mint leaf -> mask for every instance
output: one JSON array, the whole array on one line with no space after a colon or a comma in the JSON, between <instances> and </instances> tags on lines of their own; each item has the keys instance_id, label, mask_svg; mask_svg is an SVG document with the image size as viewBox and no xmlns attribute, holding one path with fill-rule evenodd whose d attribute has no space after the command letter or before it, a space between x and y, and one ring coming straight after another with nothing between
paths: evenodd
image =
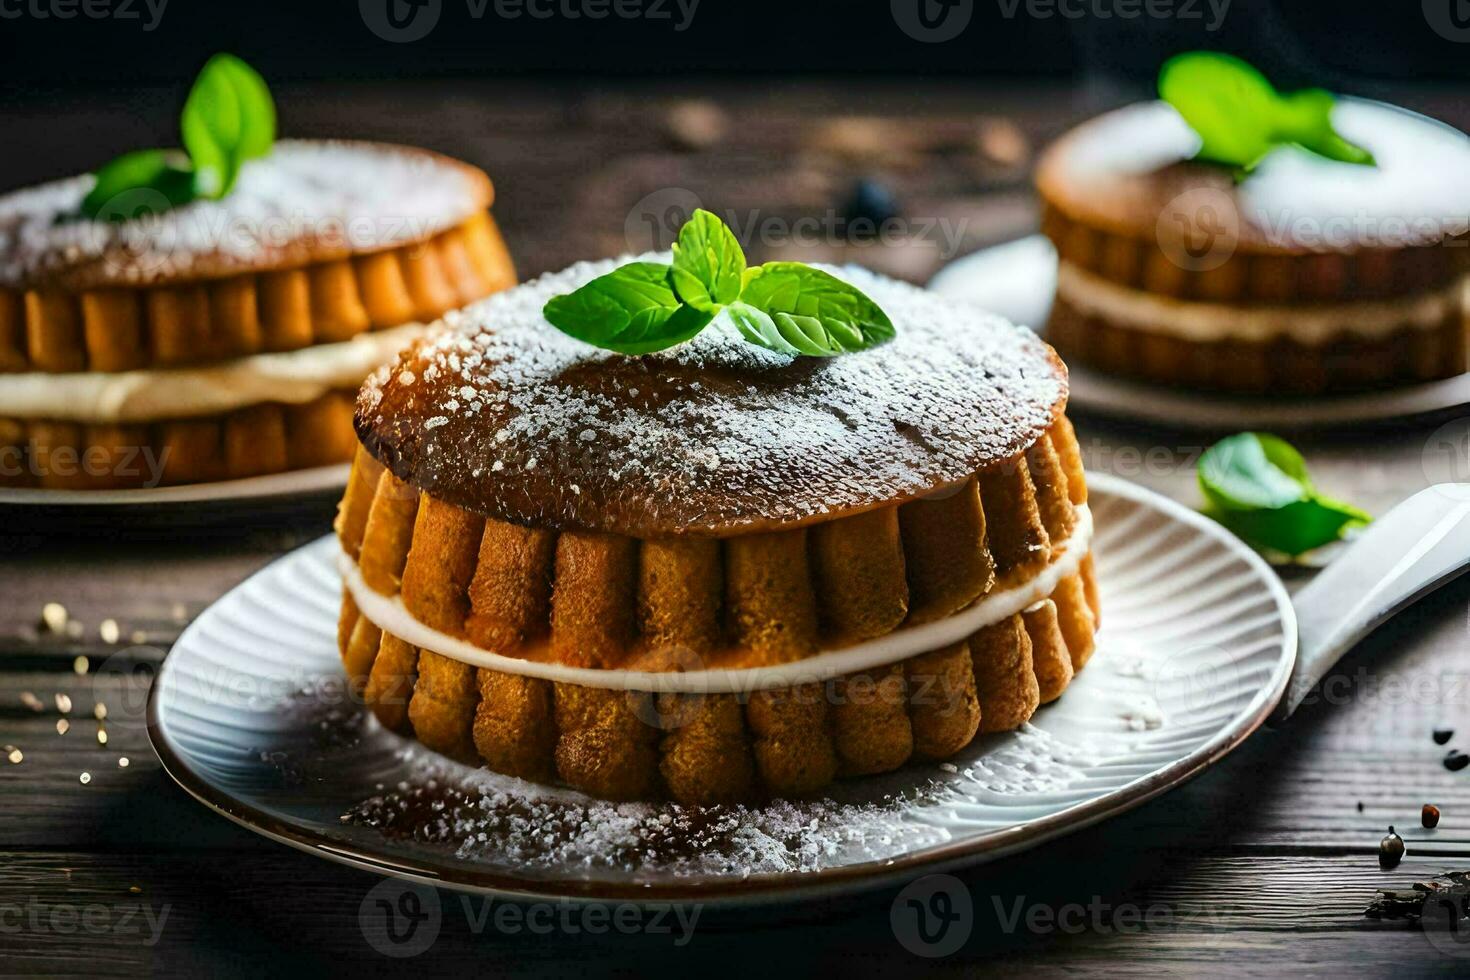
<instances>
[{"instance_id":1,"label":"mint leaf","mask_svg":"<svg viewBox=\"0 0 1470 980\"><path fill-rule=\"evenodd\" d=\"M239 59L225 53L211 57L194 82L181 115L181 138L188 155L172 150L143 150L122 155L97 170L95 184L79 209L87 217L121 221L134 217L140 211L159 211L203 197L218 199L231 191L243 161L269 154L275 138L276 114L269 90L260 75Z\"/></svg>"},{"instance_id":2,"label":"mint leaf","mask_svg":"<svg viewBox=\"0 0 1470 980\"><path fill-rule=\"evenodd\" d=\"M1295 143L1328 159L1373 166L1373 155L1342 138L1333 128L1330 117L1335 98L1323 89L1311 89L1282 96L1260 72L1241 59L1213 52L1190 52L1170 58L1161 69L1158 82L1159 95L1173 106L1202 140L1197 158L1250 171L1279 146Z\"/></svg>"},{"instance_id":3,"label":"mint leaf","mask_svg":"<svg viewBox=\"0 0 1470 980\"><path fill-rule=\"evenodd\" d=\"M176 151L154 149L130 152L111 161L97 171L95 184L83 200L81 208L86 217L122 221L133 218L141 211L156 213L164 209L186 203L194 198L193 175L184 156Z\"/></svg>"},{"instance_id":4,"label":"mint leaf","mask_svg":"<svg viewBox=\"0 0 1470 980\"><path fill-rule=\"evenodd\" d=\"M779 262L749 269L738 240L716 215L699 209L680 230L672 265L641 261L625 265L545 304L542 313L553 326L586 343L627 354L643 354L665 349L693 338L726 308L739 332L750 343L791 356L829 356L866 349L891 339L896 330L884 312L857 288L822 271L800 263Z\"/></svg>"},{"instance_id":5,"label":"mint leaf","mask_svg":"<svg viewBox=\"0 0 1470 980\"><path fill-rule=\"evenodd\" d=\"M713 314L681 303L670 284L670 266L658 263L638 262L623 266L584 285L571 293L554 297L545 304L543 313L547 320L566 334L593 345L626 354L643 354L665 349L693 338L712 320Z\"/></svg>"},{"instance_id":6,"label":"mint leaf","mask_svg":"<svg viewBox=\"0 0 1470 980\"><path fill-rule=\"evenodd\" d=\"M746 258L737 238L721 219L706 210L696 209L680 231L677 242L673 246L672 285L681 301L697 309L716 314L720 308L737 300L741 293L746 266Z\"/></svg>"},{"instance_id":7,"label":"mint leaf","mask_svg":"<svg viewBox=\"0 0 1470 980\"><path fill-rule=\"evenodd\" d=\"M727 307L727 313L745 339L751 343L784 354L796 357L802 353L800 349L785 340L772 317L761 310L742 302L737 302Z\"/></svg>"},{"instance_id":8,"label":"mint leaf","mask_svg":"<svg viewBox=\"0 0 1470 980\"><path fill-rule=\"evenodd\" d=\"M1320 89L1309 89L1293 93L1283 98L1278 114L1278 127L1281 134L1306 149L1329 159L1372 167L1376 163L1370 152L1349 142L1336 133L1329 118L1336 101L1330 92Z\"/></svg>"},{"instance_id":9,"label":"mint leaf","mask_svg":"<svg viewBox=\"0 0 1470 980\"><path fill-rule=\"evenodd\" d=\"M245 160L268 154L275 137L275 108L263 78L244 62L228 54L217 54L208 61L193 84L181 115L181 131L183 144L194 164L196 189L200 196L217 199L229 193Z\"/></svg>"},{"instance_id":10,"label":"mint leaf","mask_svg":"<svg viewBox=\"0 0 1470 980\"><path fill-rule=\"evenodd\" d=\"M1371 517L1360 509L1318 494L1310 479L1305 462L1295 448L1272 434L1242 433L1218 442L1203 454L1197 466L1198 480L1211 515L1253 546L1269 548L1295 556L1338 539L1346 529L1371 522Z\"/></svg>"},{"instance_id":11,"label":"mint leaf","mask_svg":"<svg viewBox=\"0 0 1470 980\"><path fill-rule=\"evenodd\" d=\"M748 271L740 302L768 316L781 343L770 343L770 331L761 321L758 330L748 314L744 325L737 319L743 335L752 342L785 353L789 347L810 356L830 356L867 349L890 340L896 334L890 320L875 303L855 287L823 271L795 262L774 262Z\"/></svg>"}]
</instances>

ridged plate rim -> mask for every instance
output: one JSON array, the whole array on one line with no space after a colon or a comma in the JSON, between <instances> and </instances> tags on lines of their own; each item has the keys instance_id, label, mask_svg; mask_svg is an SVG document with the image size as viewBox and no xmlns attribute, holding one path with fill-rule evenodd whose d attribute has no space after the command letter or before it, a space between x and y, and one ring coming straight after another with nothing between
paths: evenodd
<instances>
[{"instance_id":1,"label":"ridged plate rim","mask_svg":"<svg viewBox=\"0 0 1470 980\"><path fill-rule=\"evenodd\" d=\"M350 471L349 462L245 478L163 487L101 490L72 490L25 488L0 488L0 506L27 507L111 508L173 508L179 505L208 505L273 500L319 494L344 488Z\"/></svg>"}]
</instances>

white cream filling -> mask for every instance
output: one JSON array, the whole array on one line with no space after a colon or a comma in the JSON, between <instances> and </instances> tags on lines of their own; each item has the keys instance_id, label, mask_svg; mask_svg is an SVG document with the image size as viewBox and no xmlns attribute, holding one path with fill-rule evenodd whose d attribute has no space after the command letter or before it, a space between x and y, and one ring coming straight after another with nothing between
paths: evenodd
<instances>
[{"instance_id":1,"label":"white cream filling","mask_svg":"<svg viewBox=\"0 0 1470 980\"><path fill-rule=\"evenodd\" d=\"M268 402L303 405L333 390L358 387L369 374L427 328L416 323L360 334L347 341L312 346L293 351L258 354L204 365L107 373L103 372L0 374L0 417L39 418L94 424L140 423L184 417L218 414Z\"/></svg>"},{"instance_id":2,"label":"white cream filling","mask_svg":"<svg viewBox=\"0 0 1470 980\"><path fill-rule=\"evenodd\" d=\"M376 626L413 646L477 667L556 682L605 689L697 694L740 693L812 683L897 662L962 641L982 628L1017 614L1052 594L1061 580L1077 572L1090 547L1093 529L1091 513L1085 505L1078 508L1078 520L1061 553L1050 565L1027 583L988 594L960 612L936 622L901 628L882 637L836 650L824 651L796 662L761 667L676 671L646 671L574 667L558 663L534 661L493 653L425 625L410 614L399 596L386 596L367 587L355 562L345 553L339 556L339 570L361 614Z\"/></svg>"},{"instance_id":3,"label":"white cream filling","mask_svg":"<svg viewBox=\"0 0 1470 980\"><path fill-rule=\"evenodd\" d=\"M1176 336L1203 342L1235 339L1262 343L1283 336L1311 345L1324 344L1344 332L1374 339L1408 328L1426 330L1441 326L1453 312L1464 307L1467 279L1442 290L1407 298L1306 305L1241 305L1180 300L1143 292L1108 281L1064 260L1058 268L1057 295L1079 312L1137 330Z\"/></svg>"}]
</instances>

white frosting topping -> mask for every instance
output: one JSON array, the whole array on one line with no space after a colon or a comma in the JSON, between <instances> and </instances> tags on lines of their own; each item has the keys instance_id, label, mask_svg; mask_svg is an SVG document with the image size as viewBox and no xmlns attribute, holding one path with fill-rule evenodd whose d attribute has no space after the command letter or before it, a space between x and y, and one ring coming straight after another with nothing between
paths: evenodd
<instances>
[{"instance_id":1,"label":"white frosting topping","mask_svg":"<svg viewBox=\"0 0 1470 980\"><path fill-rule=\"evenodd\" d=\"M1241 218L1272 244L1326 250L1349 250L1359 247L1398 247L1436 242L1470 227L1470 138L1442 122L1392 105L1355 98L1339 98L1331 114L1340 135L1372 152L1376 166L1363 166L1330 160L1292 145L1273 151L1233 192ZM1173 163L1192 159L1202 142L1175 109L1162 101L1126 106L1084 124L1073 133L1063 164L1070 179L1085 183L1100 177L1145 176Z\"/></svg>"},{"instance_id":2,"label":"white frosting topping","mask_svg":"<svg viewBox=\"0 0 1470 980\"><path fill-rule=\"evenodd\" d=\"M377 250L420 240L462 222L479 205L481 189L474 184L471 170L424 151L373 143L286 140L278 142L269 156L243 164L235 189L221 200L201 200L142 217L133 217L140 206L150 204L147 191L121 196L114 205L123 221L82 219L76 213L95 180L89 175L60 180L0 196L0 283L21 284L34 277L100 263L110 280L144 282L160 278L186 276L205 264L213 274L223 269L251 269L269 263L271 256L302 244L346 253Z\"/></svg>"},{"instance_id":3,"label":"white frosting topping","mask_svg":"<svg viewBox=\"0 0 1470 980\"><path fill-rule=\"evenodd\" d=\"M894 663L956 643L985 627L1019 613L1051 594L1061 580L1076 573L1091 544L1094 522L1086 505L1079 507L1077 523L1057 558L1027 583L986 594L964 610L936 622L900 628L884 636L789 663L761 667L672 671L645 671L573 667L559 663L535 661L494 653L429 627L410 614L399 596L386 596L368 587L354 561L344 553L339 558L339 570L361 614L376 626L412 645L476 667L586 687L664 693L740 693L813 683Z\"/></svg>"},{"instance_id":4,"label":"white frosting topping","mask_svg":"<svg viewBox=\"0 0 1470 980\"><path fill-rule=\"evenodd\" d=\"M1062 260L1058 268L1057 295L1078 311L1134 329L1204 341L1234 339L1262 342L1283 336L1308 344L1323 344L1344 333L1371 338L1388 335L1406 328L1431 330L1444 324L1453 311L1463 306L1468 279L1442 290L1405 298L1304 305L1230 304L1180 300L1124 287Z\"/></svg>"},{"instance_id":5,"label":"white frosting topping","mask_svg":"<svg viewBox=\"0 0 1470 980\"><path fill-rule=\"evenodd\" d=\"M317 345L293 351L252 355L198 366L108 373L101 372L0 374L0 417L43 419L102 424L136 423L223 413L261 403L305 404L333 390L358 387L366 376L426 329L421 324L409 324L387 330L364 333L344 342Z\"/></svg>"}]
</instances>

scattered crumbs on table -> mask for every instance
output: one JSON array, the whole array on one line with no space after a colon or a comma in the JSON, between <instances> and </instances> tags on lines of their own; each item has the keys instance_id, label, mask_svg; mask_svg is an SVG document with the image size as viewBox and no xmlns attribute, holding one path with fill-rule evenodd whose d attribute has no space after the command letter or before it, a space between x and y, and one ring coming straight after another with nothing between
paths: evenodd
<instances>
[{"instance_id":1,"label":"scattered crumbs on table","mask_svg":"<svg viewBox=\"0 0 1470 980\"><path fill-rule=\"evenodd\" d=\"M68 714L72 709L72 701L69 695L59 692L55 694L55 702L57 710L63 714Z\"/></svg>"},{"instance_id":2,"label":"scattered crumbs on table","mask_svg":"<svg viewBox=\"0 0 1470 980\"><path fill-rule=\"evenodd\" d=\"M118 768L127 768L130 764L129 758L125 756L121 756L118 760Z\"/></svg>"},{"instance_id":3,"label":"scattered crumbs on table","mask_svg":"<svg viewBox=\"0 0 1470 980\"><path fill-rule=\"evenodd\" d=\"M175 622L182 623L186 621L188 617L187 607L181 602L174 602L171 608L171 617Z\"/></svg>"},{"instance_id":4,"label":"scattered crumbs on table","mask_svg":"<svg viewBox=\"0 0 1470 980\"><path fill-rule=\"evenodd\" d=\"M96 739L99 745L106 745L108 742L108 732L99 724L96 734Z\"/></svg>"},{"instance_id":5,"label":"scattered crumbs on table","mask_svg":"<svg viewBox=\"0 0 1470 980\"><path fill-rule=\"evenodd\" d=\"M80 676L84 676L88 673L90 666L90 662L88 657L84 655L78 655L73 662L73 672Z\"/></svg>"},{"instance_id":6,"label":"scattered crumbs on table","mask_svg":"<svg viewBox=\"0 0 1470 980\"><path fill-rule=\"evenodd\" d=\"M49 602L43 605L41 613L41 624L45 629L54 634L61 634L66 630L69 619L69 615L65 606L56 602Z\"/></svg>"},{"instance_id":7,"label":"scattered crumbs on table","mask_svg":"<svg viewBox=\"0 0 1470 980\"><path fill-rule=\"evenodd\" d=\"M80 639L84 632L84 625L80 622L75 620L71 620L66 623L65 633L68 638L75 639Z\"/></svg>"},{"instance_id":8,"label":"scattered crumbs on table","mask_svg":"<svg viewBox=\"0 0 1470 980\"><path fill-rule=\"evenodd\" d=\"M1362 813L1364 810L1364 803L1361 801L1357 801L1356 808L1357 812Z\"/></svg>"},{"instance_id":9,"label":"scattered crumbs on table","mask_svg":"<svg viewBox=\"0 0 1470 980\"><path fill-rule=\"evenodd\" d=\"M1452 750L1443 758L1443 764L1448 771L1455 772L1465 769L1467 765L1470 765L1470 756L1458 750Z\"/></svg>"},{"instance_id":10,"label":"scattered crumbs on table","mask_svg":"<svg viewBox=\"0 0 1470 980\"><path fill-rule=\"evenodd\" d=\"M40 712L44 710L44 706L40 699L32 692L26 691L20 695L21 702L27 707L36 712Z\"/></svg>"},{"instance_id":11,"label":"scattered crumbs on table","mask_svg":"<svg viewBox=\"0 0 1470 980\"><path fill-rule=\"evenodd\" d=\"M82 785L86 785L90 783L92 778L90 772L83 771L78 778Z\"/></svg>"},{"instance_id":12,"label":"scattered crumbs on table","mask_svg":"<svg viewBox=\"0 0 1470 980\"><path fill-rule=\"evenodd\" d=\"M1365 916L1375 919L1421 919L1427 907L1441 914L1449 907L1465 908L1470 896L1470 871L1450 871L1428 880L1414 883L1409 891L1386 890L1380 889L1376 897L1365 910ZM1454 923L1444 923L1448 927Z\"/></svg>"},{"instance_id":13,"label":"scattered crumbs on table","mask_svg":"<svg viewBox=\"0 0 1470 980\"><path fill-rule=\"evenodd\" d=\"M940 763L939 769L948 773L958 773L958 768L955 764L948 762Z\"/></svg>"},{"instance_id":14,"label":"scattered crumbs on table","mask_svg":"<svg viewBox=\"0 0 1470 980\"><path fill-rule=\"evenodd\" d=\"M121 635L120 627L115 619L108 618L103 620L99 625L99 636L104 643L111 645L118 643Z\"/></svg>"},{"instance_id":15,"label":"scattered crumbs on table","mask_svg":"<svg viewBox=\"0 0 1470 980\"><path fill-rule=\"evenodd\" d=\"M1381 839L1379 847L1379 865L1384 870L1390 870L1399 864L1405 853L1405 845L1403 839L1396 832L1394 827L1390 825L1387 835Z\"/></svg>"},{"instance_id":16,"label":"scattered crumbs on table","mask_svg":"<svg viewBox=\"0 0 1470 980\"><path fill-rule=\"evenodd\" d=\"M69 731L70 725L69 721L65 718L61 718L56 721L56 730L58 735L65 735Z\"/></svg>"},{"instance_id":17,"label":"scattered crumbs on table","mask_svg":"<svg viewBox=\"0 0 1470 980\"><path fill-rule=\"evenodd\" d=\"M1449 729L1435 729L1432 734L1432 738L1435 743L1439 745L1445 745L1453 736L1455 730Z\"/></svg>"},{"instance_id":18,"label":"scattered crumbs on table","mask_svg":"<svg viewBox=\"0 0 1470 980\"><path fill-rule=\"evenodd\" d=\"M141 886L134 884L136 885L130 885L128 889L129 893L134 894L141 894L143 890Z\"/></svg>"},{"instance_id":19,"label":"scattered crumbs on table","mask_svg":"<svg viewBox=\"0 0 1470 980\"><path fill-rule=\"evenodd\" d=\"M11 745L6 745L4 748L6 753L6 757L11 764L20 764L24 758L22 751L18 747Z\"/></svg>"},{"instance_id":20,"label":"scattered crumbs on table","mask_svg":"<svg viewBox=\"0 0 1470 980\"><path fill-rule=\"evenodd\" d=\"M129 638L131 643L135 645L144 645L147 641L147 633L142 630L136 630L131 633Z\"/></svg>"},{"instance_id":21,"label":"scattered crumbs on table","mask_svg":"<svg viewBox=\"0 0 1470 980\"><path fill-rule=\"evenodd\" d=\"M106 704L102 702L98 702L94 704L94 709L93 713L96 720L101 721L106 719L108 714Z\"/></svg>"}]
</instances>

